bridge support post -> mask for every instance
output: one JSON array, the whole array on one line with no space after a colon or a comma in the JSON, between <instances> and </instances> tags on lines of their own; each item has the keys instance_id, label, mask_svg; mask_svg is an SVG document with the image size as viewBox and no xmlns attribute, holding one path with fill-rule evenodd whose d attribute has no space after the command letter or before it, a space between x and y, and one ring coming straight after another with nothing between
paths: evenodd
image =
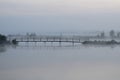
<instances>
[{"instance_id":1,"label":"bridge support post","mask_svg":"<svg viewBox=\"0 0 120 80\"><path fill-rule=\"evenodd\" d=\"M74 38L72 38L72 44L74 47Z\"/></svg>"},{"instance_id":2,"label":"bridge support post","mask_svg":"<svg viewBox=\"0 0 120 80\"><path fill-rule=\"evenodd\" d=\"M59 42L59 46L61 46L61 42Z\"/></svg>"},{"instance_id":3,"label":"bridge support post","mask_svg":"<svg viewBox=\"0 0 120 80\"><path fill-rule=\"evenodd\" d=\"M59 46L61 46L61 38L59 38Z\"/></svg>"}]
</instances>

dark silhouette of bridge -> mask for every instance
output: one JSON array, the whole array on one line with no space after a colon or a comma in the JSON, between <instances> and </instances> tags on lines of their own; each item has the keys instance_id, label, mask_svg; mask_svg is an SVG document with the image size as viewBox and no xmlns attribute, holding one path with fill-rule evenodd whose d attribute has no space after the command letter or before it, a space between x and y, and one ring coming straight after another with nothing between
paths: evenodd
<instances>
[{"instance_id":1,"label":"dark silhouette of bridge","mask_svg":"<svg viewBox=\"0 0 120 80\"><path fill-rule=\"evenodd\" d=\"M88 41L90 39L88 37L84 37L74 36L70 37L66 36L35 36L31 37L27 36L12 36L14 37L9 37L9 39L10 41L14 39L19 43L20 42L46 42L44 43L48 42L52 42L51 43L56 42L63 43L61 42L74 43L81 43L85 41Z\"/></svg>"},{"instance_id":2,"label":"dark silhouette of bridge","mask_svg":"<svg viewBox=\"0 0 120 80\"><path fill-rule=\"evenodd\" d=\"M17 40L15 41L19 43L20 42L45 42L43 43L49 42L54 43L52 42L56 42L63 43L61 42L70 43L84 43L82 42L91 40L98 41L96 40L101 41L110 40L112 39L108 37L104 37L90 36L10 36L12 37L8 37L10 42L11 41L14 39ZM119 39L120 41L120 38L118 38Z\"/></svg>"}]
</instances>

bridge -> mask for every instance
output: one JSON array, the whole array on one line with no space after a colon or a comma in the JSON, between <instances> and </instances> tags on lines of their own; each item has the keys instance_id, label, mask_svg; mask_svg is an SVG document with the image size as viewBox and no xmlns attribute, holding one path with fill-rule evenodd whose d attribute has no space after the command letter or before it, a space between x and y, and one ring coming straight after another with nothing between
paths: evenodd
<instances>
[{"instance_id":1,"label":"bridge","mask_svg":"<svg viewBox=\"0 0 120 80\"><path fill-rule=\"evenodd\" d=\"M34 43L39 42L45 42L43 43L51 42L51 43L55 42L62 43L62 42L69 43L74 43L72 44L77 43L84 43L82 42L91 40L102 41L108 41L106 40L110 41L112 39L108 37L103 37L89 36L63 36L57 35L59 36L49 36L45 35L43 36L10 36L8 37L9 41L12 41L14 38L18 43L21 42L36 42ZM116 40L120 40L120 38L117 39L116 37Z\"/></svg>"},{"instance_id":2,"label":"bridge","mask_svg":"<svg viewBox=\"0 0 120 80\"><path fill-rule=\"evenodd\" d=\"M21 42L45 42L43 43L49 42L54 43L52 42L56 42L63 43L61 42L72 43L81 43L87 40L88 42L89 38L88 37L84 37L74 36L31 36L33 37L27 36L11 36L13 37L8 37L9 41L12 41L14 38L18 43Z\"/></svg>"}]
</instances>

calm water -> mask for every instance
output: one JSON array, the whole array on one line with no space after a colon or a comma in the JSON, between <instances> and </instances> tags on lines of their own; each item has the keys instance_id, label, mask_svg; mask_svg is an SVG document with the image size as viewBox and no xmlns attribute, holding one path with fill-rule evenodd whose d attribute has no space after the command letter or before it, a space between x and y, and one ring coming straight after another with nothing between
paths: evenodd
<instances>
[{"instance_id":1,"label":"calm water","mask_svg":"<svg viewBox=\"0 0 120 80\"><path fill-rule=\"evenodd\" d=\"M0 80L120 80L120 46L104 46L100 45L98 46L92 45L84 46L80 44L75 44L74 46L71 44L62 44L61 46L58 44L48 44L50 43L44 44L27 44L21 43L23 44L19 44L19 46L12 46L6 47L8 46L0 47Z\"/></svg>"}]
</instances>

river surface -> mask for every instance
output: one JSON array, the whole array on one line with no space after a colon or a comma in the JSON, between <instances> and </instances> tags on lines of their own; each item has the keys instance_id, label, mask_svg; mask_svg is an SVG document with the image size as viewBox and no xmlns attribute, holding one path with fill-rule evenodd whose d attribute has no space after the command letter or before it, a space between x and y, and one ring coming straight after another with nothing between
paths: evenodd
<instances>
[{"instance_id":1,"label":"river surface","mask_svg":"<svg viewBox=\"0 0 120 80\"><path fill-rule=\"evenodd\" d=\"M120 46L100 45L90 45L74 44L74 45L70 43L69 44L61 43L63 44L51 43L32 43L34 44L26 43L21 43L17 46L1 46L0 49L0 80L120 80Z\"/></svg>"}]
</instances>

